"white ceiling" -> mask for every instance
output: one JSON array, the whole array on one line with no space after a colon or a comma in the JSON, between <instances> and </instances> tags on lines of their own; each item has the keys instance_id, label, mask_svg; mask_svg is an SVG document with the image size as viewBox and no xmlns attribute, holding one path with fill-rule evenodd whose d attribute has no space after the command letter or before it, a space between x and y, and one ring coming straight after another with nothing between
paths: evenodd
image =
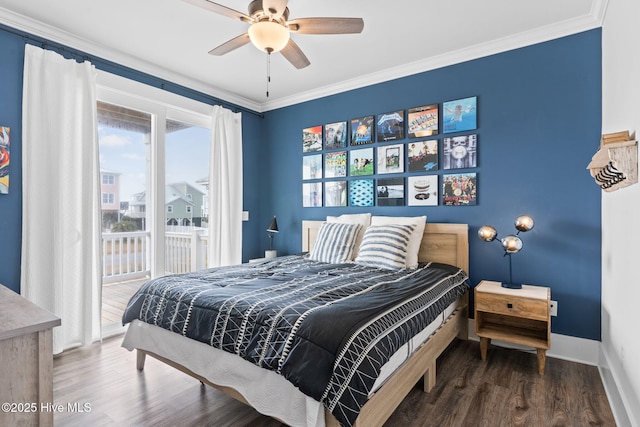
<instances>
[{"instance_id":1,"label":"white ceiling","mask_svg":"<svg viewBox=\"0 0 640 427\"><path fill-rule=\"evenodd\" d=\"M247 31L248 24L209 12L180 0L0 0L0 23L29 32L89 53L172 81L254 110L263 111L452 64L598 27L602 21L608 0L545 0L525 1L503 0L396 0L392 2L377 0L289 0L290 19L305 17L362 17L365 23L363 33L354 35L291 35L312 63L309 67L297 70L279 54L272 55L270 97L266 97L266 54L249 44L222 57L208 55L208 50ZM248 0L218 0L220 4L247 13Z\"/></svg>"}]
</instances>

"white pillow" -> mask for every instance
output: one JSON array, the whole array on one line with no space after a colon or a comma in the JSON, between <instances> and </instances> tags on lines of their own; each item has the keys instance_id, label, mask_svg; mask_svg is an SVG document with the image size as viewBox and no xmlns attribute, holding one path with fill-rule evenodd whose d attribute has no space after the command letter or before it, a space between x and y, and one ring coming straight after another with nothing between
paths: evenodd
<instances>
[{"instance_id":1,"label":"white pillow","mask_svg":"<svg viewBox=\"0 0 640 427\"><path fill-rule=\"evenodd\" d=\"M329 263L339 263L352 262L354 258L355 243L358 232L362 229L362 225L356 224L326 223L325 221L321 226L310 254L310 259L317 261Z\"/></svg>"},{"instance_id":2,"label":"white pillow","mask_svg":"<svg viewBox=\"0 0 640 427\"><path fill-rule=\"evenodd\" d=\"M414 224L401 225L397 224L389 224L391 225L369 226L365 232L359 254L355 261L358 264L373 267L394 270L406 269L409 242L416 227Z\"/></svg>"},{"instance_id":3,"label":"white pillow","mask_svg":"<svg viewBox=\"0 0 640 427\"><path fill-rule=\"evenodd\" d=\"M371 221L371 226L375 226L392 224L407 225L414 225L416 226L413 232L409 243L406 264L406 268L411 269L415 269L418 265L418 255L427 219L427 216L409 217L372 216Z\"/></svg>"},{"instance_id":4,"label":"white pillow","mask_svg":"<svg viewBox=\"0 0 640 427\"><path fill-rule=\"evenodd\" d=\"M358 233L355 244L355 248L353 258L357 257L364 233L366 229L371 223L371 213L366 213L362 214L345 214L338 216L326 216L326 223L337 223L356 224L360 224L363 226Z\"/></svg>"}]
</instances>

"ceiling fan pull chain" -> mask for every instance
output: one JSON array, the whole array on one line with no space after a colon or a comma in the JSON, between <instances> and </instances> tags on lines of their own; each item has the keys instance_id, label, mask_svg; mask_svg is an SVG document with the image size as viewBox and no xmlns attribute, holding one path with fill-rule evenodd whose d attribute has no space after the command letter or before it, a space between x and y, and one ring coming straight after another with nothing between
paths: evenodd
<instances>
[{"instance_id":1,"label":"ceiling fan pull chain","mask_svg":"<svg viewBox=\"0 0 640 427\"><path fill-rule=\"evenodd\" d=\"M270 63L271 49L267 49L267 85L266 96L268 99L269 95L269 91L270 75Z\"/></svg>"}]
</instances>

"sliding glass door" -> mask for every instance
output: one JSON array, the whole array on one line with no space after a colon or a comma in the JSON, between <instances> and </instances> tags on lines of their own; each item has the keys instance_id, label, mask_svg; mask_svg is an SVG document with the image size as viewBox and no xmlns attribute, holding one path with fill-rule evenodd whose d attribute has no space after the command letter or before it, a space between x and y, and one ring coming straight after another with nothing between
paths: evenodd
<instances>
[{"instance_id":1,"label":"sliding glass door","mask_svg":"<svg viewBox=\"0 0 640 427\"><path fill-rule=\"evenodd\" d=\"M122 330L121 317L126 303L132 294L148 279L169 273L187 272L205 267L207 240L207 213L210 139L210 106L118 77L99 73L106 83L99 86L97 108L101 176L102 218L103 293L102 300L103 335L107 336Z\"/></svg>"}]
</instances>

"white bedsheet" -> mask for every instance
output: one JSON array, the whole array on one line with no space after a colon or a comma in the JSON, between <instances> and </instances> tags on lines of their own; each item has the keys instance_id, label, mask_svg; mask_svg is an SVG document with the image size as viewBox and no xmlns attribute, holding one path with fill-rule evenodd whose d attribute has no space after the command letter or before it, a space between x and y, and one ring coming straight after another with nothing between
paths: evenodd
<instances>
[{"instance_id":1,"label":"white bedsheet","mask_svg":"<svg viewBox=\"0 0 640 427\"><path fill-rule=\"evenodd\" d=\"M277 419L291 426L320 427L325 425L323 405L319 402L301 392L291 383L281 376L272 371L261 368L235 355L135 319L129 326L121 346L131 351L137 348L151 352L173 361L219 385L231 387L237 391L259 412ZM377 391L401 364L405 362L412 353L435 332L454 311L458 303L454 302L425 329L397 351L383 367L370 395Z\"/></svg>"}]
</instances>

